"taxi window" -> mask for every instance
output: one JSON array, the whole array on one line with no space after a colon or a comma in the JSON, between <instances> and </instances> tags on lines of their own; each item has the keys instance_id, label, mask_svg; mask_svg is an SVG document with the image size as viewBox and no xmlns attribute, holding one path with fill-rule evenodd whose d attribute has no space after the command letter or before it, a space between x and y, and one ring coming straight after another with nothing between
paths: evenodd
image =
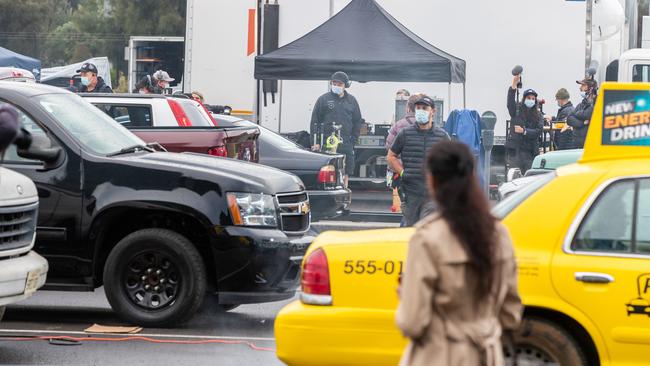
<instances>
[{"instance_id":1,"label":"taxi window","mask_svg":"<svg viewBox=\"0 0 650 366\"><path fill-rule=\"evenodd\" d=\"M643 254L650 254L650 179L644 179L639 182L638 201L636 215L636 252Z\"/></svg>"},{"instance_id":2,"label":"taxi window","mask_svg":"<svg viewBox=\"0 0 650 366\"><path fill-rule=\"evenodd\" d=\"M492 209L492 213L497 219L503 220L511 212L529 197L555 178L557 174L554 172L543 174L538 176L540 177L520 190L507 197Z\"/></svg>"},{"instance_id":3,"label":"taxi window","mask_svg":"<svg viewBox=\"0 0 650 366\"><path fill-rule=\"evenodd\" d=\"M610 252L628 253L632 252L632 232L636 184L635 180L626 180L615 183L607 188L598 198L583 221L572 243L572 250L585 251Z\"/></svg>"}]
</instances>

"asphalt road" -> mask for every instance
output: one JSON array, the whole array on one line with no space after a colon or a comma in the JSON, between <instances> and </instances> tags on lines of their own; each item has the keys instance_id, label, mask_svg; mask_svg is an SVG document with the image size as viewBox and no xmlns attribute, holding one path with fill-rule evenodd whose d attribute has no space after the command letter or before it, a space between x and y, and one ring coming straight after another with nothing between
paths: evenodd
<instances>
[{"instance_id":1,"label":"asphalt road","mask_svg":"<svg viewBox=\"0 0 650 366\"><path fill-rule=\"evenodd\" d=\"M121 336L88 334L83 331L95 323L103 325L126 325L112 311L101 288L92 293L39 291L28 300L9 306L0 327L0 365L194 365L283 365L275 356L275 344L273 331L274 319L281 308L292 300L267 304L245 305L228 312L216 311L214 302L208 299L198 314L188 324L172 329L145 328L136 336L145 336L157 340L202 341L208 344L187 344L153 343L135 340L121 342L105 340L92 342L88 337L115 338ZM368 229L398 225L381 223L354 223L342 221L323 221L312 224L314 231ZM15 340L15 337L44 337L48 336L68 336L82 339L72 345L52 345L47 340Z\"/></svg>"},{"instance_id":2,"label":"asphalt road","mask_svg":"<svg viewBox=\"0 0 650 366\"><path fill-rule=\"evenodd\" d=\"M58 292L41 291L25 301L8 308L4 319L0 324L0 364L35 365L190 365L283 365L274 354L273 326L275 315L288 301L257 305L246 305L228 312L216 311L208 299L199 313L189 323L174 329L145 328L138 335L160 340L201 341L216 342L207 344L164 344L133 340L123 342L82 340L92 335L83 332L86 328L96 323L103 325L127 325L115 316L109 306L101 288L92 293ZM30 337L35 336L69 336L83 339L75 345L52 345L47 340L15 341L9 337ZM112 338L116 336L92 334L93 337Z\"/></svg>"}]
</instances>

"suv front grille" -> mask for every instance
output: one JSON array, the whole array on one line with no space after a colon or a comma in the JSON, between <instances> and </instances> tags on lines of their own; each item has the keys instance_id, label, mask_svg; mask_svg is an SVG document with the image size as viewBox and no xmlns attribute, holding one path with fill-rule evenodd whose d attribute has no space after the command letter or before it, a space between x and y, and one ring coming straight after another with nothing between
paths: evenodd
<instances>
[{"instance_id":1,"label":"suv front grille","mask_svg":"<svg viewBox=\"0 0 650 366\"><path fill-rule=\"evenodd\" d=\"M29 204L29 205L5 207L0 207L0 254L1 252L20 248L30 246L34 237L38 207L38 203Z\"/></svg>"},{"instance_id":2,"label":"suv front grille","mask_svg":"<svg viewBox=\"0 0 650 366\"><path fill-rule=\"evenodd\" d=\"M282 231L289 233L304 233L309 229L310 223L310 214L311 210L308 195L304 192L278 194L276 197L280 208L281 224Z\"/></svg>"}]
</instances>

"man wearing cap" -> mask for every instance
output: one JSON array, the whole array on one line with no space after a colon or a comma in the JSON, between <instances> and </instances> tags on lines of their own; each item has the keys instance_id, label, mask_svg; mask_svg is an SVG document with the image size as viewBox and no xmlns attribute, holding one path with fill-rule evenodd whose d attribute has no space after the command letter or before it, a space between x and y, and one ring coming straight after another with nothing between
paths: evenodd
<instances>
[{"instance_id":1,"label":"man wearing cap","mask_svg":"<svg viewBox=\"0 0 650 366\"><path fill-rule=\"evenodd\" d=\"M517 103L515 96L518 84L522 76L518 75L514 77L512 85L508 90L507 101L507 107L511 118L510 129L508 133L506 144L506 149L508 164L514 168L519 168L522 174L531 168L534 157L539 154L539 138L542 132L544 120L537 101L538 94L532 89L528 89L523 92L523 103Z\"/></svg>"},{"instance_id":2,"label":"man wearing cap","mask_svg":"<svg viewBox=\"0 0 650 366\"><path fill-rule=\"evenodd\" d=\"M347 74L341 71L333 73L330 82L330 91L319 97L314 106L310 126L310 134L312 141L312 150L321 150L321 144L332 131L332 124L341 126L340 132L342 140L341 144L337 148L337 153L346 155L345 162L345 170L344 183L347 188L348 176L354 173L355 165L354 145L359 136L361 127L363 122L359 105L355 97L348 93L345 89L350 87L350 80Z\"/></svg>"},{"instance_id":3,"label":"man wearing cap","mask_svg":"<svg viewBox=\"0 0 650 366\"><path fill-rule=\"evenodd\" d=\"M158 70L152 75L154 87L154 94L164 94L165 90L171 86L168 84L176 79L170 77L170 76L167 72L162 70Z\"/></svg>"},{"instance_id":4,"label":"man wearing cap","mask_svg":"<svg viewBox=\"0 0 650 366\"><path fill-rule=\"evenodd\" d=\"M415 102L415 124L404 128L397 134L387 154L388 165L391 169L399 174L402 180L401 185L401 192L403 196L402 209L405 221L405 226L411 226L435 210L435 204L429 199L424 171L424 167L428 150L438 141L450 140L449 135L442 129L433 125L433 119L435 115L435 102L429 97L425 95Z\"/></svg>"},{"instance_id":5,"label":"man wearing cap","mask_svg":"<svg viewBox=\"0 0 650 366\"><path fill-rule=\"evenodd\" d=\"M81 67L77 72L80 73L81 79L80 78L81 86L78 91L82 93L113 93L112 89L105 82L102 77L98 76L98 72L97 68L94 64L90 63L84 63Z\"/></svg>"},{"instance_id":6,"label":"man wearing cap","mask_svg":"<svg viewBox=\"0 0 650 366\"><path fill-rule=\"evenodd\" d=\"M555 117L547 116L545 118L547 122L555 121L562 122L566 122L568 117L573 111L574 107L570 99L570 95L566 88L561 88L556 93L555 97L559 108ZM557 150L565 150L574 148L573 133L572 127L565 123L564 127L559 131L554 131L554 142Z\"/></svg>"},{"instance_id":7,"label":"man wearing cap","mask_svg":"<svg viewBox=\"0 0 650 366\"><path fill-rule=\"evenodd\" d=\"M597 94L597 83L592 77L587 77L580 81L576 81L580 86L580 93L583 99L580 104L577 105L571 114L567 117L567 123L573 128L574 136L574 148L583 149L586 138L591 118L593 112L594 104Z\"/></svg>"}]
</instances>

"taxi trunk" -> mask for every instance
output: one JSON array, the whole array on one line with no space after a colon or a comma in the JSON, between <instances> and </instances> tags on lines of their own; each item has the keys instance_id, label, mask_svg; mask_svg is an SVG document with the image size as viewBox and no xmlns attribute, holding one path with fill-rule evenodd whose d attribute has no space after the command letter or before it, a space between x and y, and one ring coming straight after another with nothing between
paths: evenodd
<instances>
[{"instance_id":1,"label":"taxi trunk","mask_svg":"<svg viewBox=\"0 0 650 366\"><path fill-rule=\"evenodd\" d=\"M312 365L352 364L359 365L396 365L406 344L406 339L401 336L395 325L394 310L398 303L397 291L400 275L404 269L408 241L413 230L378 230L372 235L365 235L362 242L355 233L329 232L321 235L310 248L303 263L302 292L301 299L284 308L278 315L275 324L279 358L291 365L307 364ZM318 243L328 243L324 247Z\"/></svg>"}]
</instances>

